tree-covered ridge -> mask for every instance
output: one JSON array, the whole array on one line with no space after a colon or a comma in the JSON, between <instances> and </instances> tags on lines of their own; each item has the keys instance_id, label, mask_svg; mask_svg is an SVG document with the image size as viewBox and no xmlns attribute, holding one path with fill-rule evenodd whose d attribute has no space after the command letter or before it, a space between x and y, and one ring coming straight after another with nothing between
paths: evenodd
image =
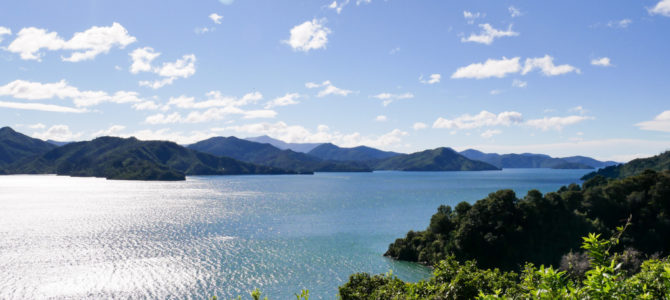
<instances>
[{"instance_id":1,"label":"tree-covered ridge","mask_svg":"<svg viewBox=\"0 0 670 300\"><path fill-rule=\"evenodd\" d=\"M500 169L484 162L469 159L450 148L445 148L441 148L392 157L375 163L374 168L376 170L422 171L470 171L493 170L498 170Z\"/></svg>"},{"instance_id":2,"label":"tree-covered ridge","mask_svg":"<svg viewBox=\"0 0 670 300\"><path fill-rule=\"evenodd\" d=\"M13 164L7 167L6 171L11 174L56 174L60 175L101 177L109 179L148 180L184 180L186 175L270 174L283 174L288 172L281 169L255 165L238 161L231 158L219 157L187 149L172 142L160 141L141 141L134 138L101 137L91 141L71 143L54 149L33 159Z\"/></svg>"},{"instance_id":3,"label":"tree-covered ridge","mask_svg":"<svg viewBox=\"0 0 670 300\"><path fill-rule=\"evenodd\" d=\"M282 150L268 143L260 143L247 140L239 139L235 137L214 137L188 146L187 148L214 155L229 157L251 163L284 169L303 173L320 172L359 172L372 171L369 167L361 163L341 162L335 162L325 161L319 158L303 153L297 152L290 150Z\"/></svg>"},{"instance_id":4,"label":"tree-covered ridge","mask_svg":"<svg viewBox=\"0 0 670 300\"><path fill-rule=\"evenodd\" d=\"M326 143L320 145L307 153L324 160L335 161L344 161L367 162L377 160L381 160L400 155L400 153L385 151L365 146L361 146L350 148L339 147L331 143Z\"/></svg>"},{"instance_id":5,"label":"tree-covered ridge","mask_svg":"<svg viewBox=\"0 0 670 300\"><path fill-rule=\"evenodd\" d=\"M441 206L433 216L427 229L419 232L410 231L407 236L392 243L385 255L396 259L419 262L434 266L451 255L459 262L476 259L480 267L490 268L495 267L505 270L518 270L526 261L538 265L557 266L565 253L579 250L579 242L573 238L591 232L604 233L620 224L630 216L632 224L622 238L622 247L631 247L645 254L659 253L666 256L670 250L670 198L670 172L646 171L640 175L618 180L608 180L599 176L584 183L582 187L574 184L543 196L538 190L531 190L524 198L518 199L512 190L500 190L473 204L462 202L455 207Z\"/></svg>"},{"instance_id":6,"label":"tree-covered ridge","mask_svg":"<svg viewBox=\"0 0 670 300\"><path fill-rule=\"evenodd\" d=\"M0 168L20 160L44 153L56 147L56 146L38 139L32 138L15 131L9 127L0 128Z\"/></svg>"},{"instance_id":7,"label":"tree-covered ridge","mask_svg":"<svg viewBox=\"0 0 670 300\"><path fill-rule=\"evenodd\" d=\"M470 159L482 161L493 165L499 168L542 168L565 169L589 169L600 168L616 164L615 162L607 161L600 161L584 156L574 156L561 158L557 158L542 154L525 153L519 154L508 154L486 153L472 149L467 149L459 153Z\"/></svg>"},{"instance_id":8,"label":"tree-covered ridge","mask_svg":"<svg viewBox=\"0 0 670 300\"><path fill-rule=\"evenodd\" d=\"M652 157L636 159L624 164L614 166L610 166L591 173L587 174L582 177L583 180L587 180L598 175L609 178L622 178L638 174L648 169L659 171L670 170L670 150L663 153Z\"/></svg>"}]
</instances>

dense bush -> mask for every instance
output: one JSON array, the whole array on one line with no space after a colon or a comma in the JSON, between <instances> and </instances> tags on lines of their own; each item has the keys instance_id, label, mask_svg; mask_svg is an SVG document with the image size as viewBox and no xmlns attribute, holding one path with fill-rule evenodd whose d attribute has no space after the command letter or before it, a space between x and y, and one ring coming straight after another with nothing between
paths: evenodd
<instances>
[{"instance_id":1,"label":"dense bush","mask_svg":"<svg viewBox=\"0 0 670 300\"><path fill-rule=\"evenodd\" d=\"M365 273L352 275L349 281L339 288L341 300L399 299L526 299L670 299L670 260L649 259L643 262L639 271L632 273L621 267L626 259L624 253L609 253L619 244L623 228L619 228L619 233L609 240L602 239L599 234L589 234L584 240L581 248L585 250L589 259L588 266L582 276L576 277L568 275L566 271L560 271L551 267L538 267L528 262L519 274L512 271L501 271L497 269L478 269L474 261L460 263L450 256L437 264L433 275L430 279L416 283L406 283L391 274L371 276Z\"/></svg>"},{"instance_id":2,"label":"dense bush","mask_svg":"<svg viewBox=\"0 0 670 300\"><path fill-rule=\"evenodd\" d=\"M597 176L585 182L582 187L574 184L545 195L533 189L522 199L518 199L512 190L500 190L473 204L462 202L455 207L441 206L433 216L427 229L420 232L409 231L407 235L391 244L385 255L397 259L418 262L434 266L451 256L457 261L476 260L479 267L520 271L526 262L542 265L559 267L563 256L571 252L578 256L580 243L574 237L592 232L611 235L611 229L631 218L631 226L622 237L617 249L631 248L632 253L667 255L670 250L670 198L670 172L646 171L636 176L617 180L607 179Z\"/></svg>"}]
</instances>

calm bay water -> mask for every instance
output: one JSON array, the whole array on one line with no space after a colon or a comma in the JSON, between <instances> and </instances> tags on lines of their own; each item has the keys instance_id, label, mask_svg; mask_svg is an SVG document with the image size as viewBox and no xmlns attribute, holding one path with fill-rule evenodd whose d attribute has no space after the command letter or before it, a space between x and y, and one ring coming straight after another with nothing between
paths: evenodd
<instances>
[{"instance_id":1,"label":"calm bay water","mask_svg":"<svg viewBox=\"0 0 670 300\"><path fill-rule=\"evenodd\" d=\"M313 175L188 177L186 182L139 182L53 176L0 176L0 299L123 298L200 299L215 295L226 300L258 287L272 299L289 299L303 288L308 288L313 299L335 299L339 286L354 272L386 273L390 270L404 280L416 281L430 276L430 270L416 264L392 261L381 256L390 242L412 230L423 230L440 204L454 205L462 201L473 202L501 188L513 188L521 198L530 188L548 192L578 180L587 170L508 169L503 171L471 172L425 172L323 173Z\"/></svg>"}]
</instances>

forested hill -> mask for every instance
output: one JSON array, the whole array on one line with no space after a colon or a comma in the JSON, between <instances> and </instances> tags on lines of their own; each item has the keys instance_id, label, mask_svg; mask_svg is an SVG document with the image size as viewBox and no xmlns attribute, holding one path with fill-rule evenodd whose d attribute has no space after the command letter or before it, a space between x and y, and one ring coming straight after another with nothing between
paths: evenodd
<instances>
[{"instance_id":1,"label":"forested hill","mask_svg":"<svg viewBox=\"0 0 670 300\"><path fill-rule=\"evenodd\" d=\"M268 143L260 143L247 140L239 139L235 137L215 137L186 146L190 149L214 155L234 158L242 161L284 169L303 173L320 172L368 172L372 170L367 166L361 163L347 162L339 162L325 161L319 158L303 153L290 150L282 150Z\"/></svg>"},{"instance_id":2,"label":"forested hill","mask_svg":"<svg viewBox=\"0 0 670 300\"><path fill-rule=\"evenodd\" d=\"M445 147L408 154L395 156L381 161L374 165L374 170L389 170L412 171L471 171L494 170L499 170L499 168L484 162L469 159L450 148L443 148Z\"/></svg>"},{"instance_id":3,"label":"forested hill","mask_svg":"<svg viewBox=\"0 0 670 300\"><path fill-rule=\"evenodd\" d=\"M385 151L365 146L361 146L350 148L339 147L331 143L326 143L318 146L307 153L324 160L337 161L351 161L362 162L385 159L400 155L399 153L393 152Z\"/></svg>"},{"instance_id":4,"label":"forested hill","mask_svg":"<svg viewBox=\"0 0 670 300\"><path fill-rule=\"evenodd\" d=\"M0 128L0 168L7 165L23 159L44 153L55 148L56 146L41 140L29 137L21 133L15 131L9 127Z\"/></svg>"},{"instance_id":5,"label":"forested hill","mask_svg":"<svg viewBox=\"0 0 670 300\"><path fill-rule=\"evenodd\" d=\"M595 172L588 173L582 177L582 180L587 180L599 175L608 178L622 178L641 173L646 170L649 169L657 171L670 170L670 150L663 153L652 157L636 159L624 164L606 167Z\"/></svg>"},{"instance_id":6,"label":"forested hill","mask_svg":"<svg viewBox=\"0 0 670 300\"><path fill-rule=\"evenodd\" d=\"M543 168L566 169L589 169L600 168L616 164L616 162L608 161L599 161L589 157L581 156L575 156L558 158L543 154L524 153L520 154L508 154L486 153L472 149L467 149L459 153L471 159L482 161L493 165L499 168Z\"/></svg>"},{"instance_id":7,"label":"forested hill","mask_svg":"<svg viewBox=\"0 0 670 300\"><path fill-rule=\"evenodd\" d=\"M11 174L52 174L76 176L99 177L110 179L143 180L184 180L186 175L222 175L245 174L277 174L292 173L285 170L246 163L230 158L214 156L185 148L172 142L160 141L141 141L134 138L100 137L91 141L71 143L57 148L29 160L15 163L5 168L5 172Z\"/></svg>"},{"instance_id":8,"label":"forested hill","mask_svg":"<svg viewBox=\"0 0 670 300\"><path fill-rule=\"evenodd\" d=\"M665 256L670 250L670 171L658 172L649 170L631 177L609 181L599 176L584 183L582 187L574 184L544 195L536 190L529 191L527 195L519 200L512 190L500 190L473 204L462 202L455 207L441 206L431 218L429 227L424 231L410 232L390 245L385 255L396 259L419 262L429 265L433 265L453 254L457 261L476 260L480 267L519 270L525 262L557 266L563 256L571 251L580 252L580 240L575 238L591 232L605 233L610 237L612 229L624 224L630 215L632 224L623 236L621 247L635 249L645 254L657 253Z\"/></svg>"}]
</instances>

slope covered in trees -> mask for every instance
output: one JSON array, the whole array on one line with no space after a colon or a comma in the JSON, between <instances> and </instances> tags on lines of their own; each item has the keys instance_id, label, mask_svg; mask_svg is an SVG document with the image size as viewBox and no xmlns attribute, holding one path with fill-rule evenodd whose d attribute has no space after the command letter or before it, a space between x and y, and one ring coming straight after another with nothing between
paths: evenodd
<instances>
[{"instance_id":1,"label":"slope covered in trees","mask_svg":"<svg viewBox=\"0 0 670 300\"><path fill-rule=\"evenodd\" d=\"M450 148L439 148L431 150L427 150L410 154L395 156L381 161L374 164L374 170L420 171L470 171L493 170L499 170L496 167L481 161L471 160L458 153Z\"/></svg>"},{"instance_id":2,"label":"slope covered in trees","mask_svg":"<svg viewBox=\"0 0 670 300\"><path fill-rule=\"evenodd\" d=\"M499 168L543 168L566 169L592 169L614 164L613 162L603 162L587 157L581 156L577 156L561 158L556 158L543 154L534 154L530 153L516 154L508 154L486 153L472 149L467 149L459 153L470 159L482 161L493 165Z\"/></svg>"},{"instance_id":3,"label":"slope covered in trees","mask_svg":"<svg viewBox=\"0 0 670 300\"><path fill-rule=\"evenodd\" d=\"M30 160L12 164L6 168L7 173L14 174L56 174L60 175L101 177L109 179L148 180L184 180L186 175L221 175L244 174L277 174L290 173L281 169L262 166L241 162L231 158L219 157L187 149L172 142L158 141L142 141L132 138L101 137L91 141L71 143L54 149L44 154Z\"/></svg>"},{"instance_id":4,"label":"slope covered in trees","mask_svg":"<svg viewBox=\"0 0 670 300\"><path fill-rule=\"evenodd\" d=\"M441 206L431 219L427 230L418 232L410 231L407 236L392 243L385 255L396 259L419 262L429 265L433 265L453 254L457 261L476 259L480 267L496 267L506 270L518 270L526 262L557 266L565 253L579 250L579 241L574 238L592 232L603 233L622 224L630 215L632 224L622 237L622 245L647 254L658 253L666 256L670 250L670 198L670 172L657 172L649 170L635 176L618 180L609 180L598 176L584 183L582 187L575 184L545 195L533 189L523 198L519 200L511 189L498 191L472 204L463 201L455 207Z\"/></svg>"},{"instance_id":5,"label":"slope covered in trees","mask_svg":"<svg viewBox=\"0 0 670 300\"><path fill-rule=\"evenodd\" d=\"M254 142L233 137L214 137L188 146L187 148L214 155L229 157L243 161L252 163L301 172L351 172L372 171L368 166L360 163L340 162L334 162L326 161L310 155L290 150L282 150L270 144Z\"/></svg>"},{"instance_id":6,"label":"slope covered in trees","mask_svg":"<svg viewBox=\"0 0 670 300\"><path fill-rule=\"evenodd\" d=\"M624 164L607 167L591 173L587 174L582 177L583 180L587 180L598 175L608 178L622 178L638 174L648 169L658 171L670 170L670 150L663 153L652 157L636 159Z\"/></svg>"},{"instance_id":7,"label":"slope covered in trees","mask_svg":"<svg viewBox=\"0 0 670 300\"><path fill-rule=\"evenodd\" d=\"M9 127L0 128L0 167L43 153L55 148L56 146L38 139L32 138L15 131Z\"/></svg>"},{"instance_id":8,"label":"slope covered in trees","mask_svg":"<svg viewBox=\"0 0 670 300\"><path fill-rule=\"evenodd\" d=\"M399 153L385 151L365 146L361 146L350 148L339 147L331 143L327 143L318 146L307 153L311 155L325 160L336 161L353 161L362 162L386 159L392 157L400 155Z\"/></svg>"}]
</instances>

